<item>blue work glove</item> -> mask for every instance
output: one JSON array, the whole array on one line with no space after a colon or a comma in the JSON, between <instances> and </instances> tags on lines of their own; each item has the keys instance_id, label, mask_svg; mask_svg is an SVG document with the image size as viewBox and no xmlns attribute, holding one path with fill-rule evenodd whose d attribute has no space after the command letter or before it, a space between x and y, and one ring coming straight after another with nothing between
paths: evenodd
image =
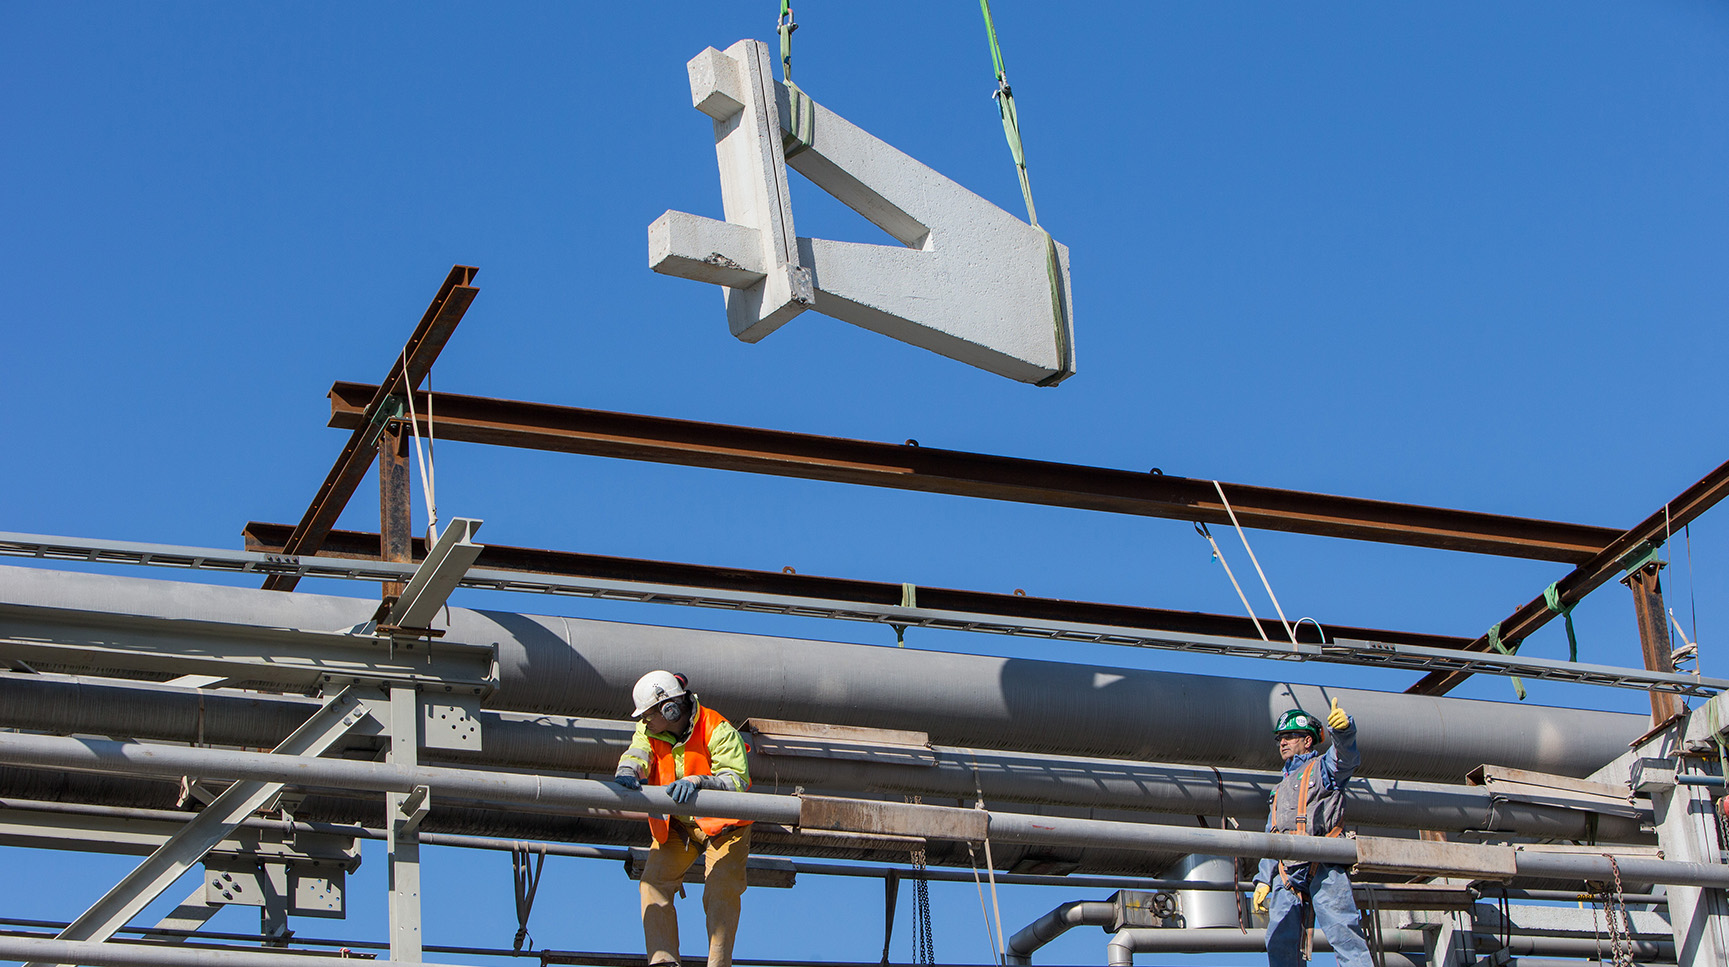
<instances>
[{"instance_id":1,"label":"blue work glove","mask_svg":"<svg viewBox=\"0 0 1729 967\"><path fill-rule=\"evenodd\" d=\"M634 791L640 790L641 783L639 778L635 773L620 773L614 776L612 781L617 785L624 789Z\"/></svg>"},{"instance_id":2,"label":"blue work glove","mask_svg":"<svg viewBox=\"0 0 1729 967\"><path fill-rule=\"evenodd\" d=\"M682 804L689 802L695 795L700 786L699 781L693 778L687 777L673 782L667 789L668 794L675 803Z\"/></svg>"}]
</instances>

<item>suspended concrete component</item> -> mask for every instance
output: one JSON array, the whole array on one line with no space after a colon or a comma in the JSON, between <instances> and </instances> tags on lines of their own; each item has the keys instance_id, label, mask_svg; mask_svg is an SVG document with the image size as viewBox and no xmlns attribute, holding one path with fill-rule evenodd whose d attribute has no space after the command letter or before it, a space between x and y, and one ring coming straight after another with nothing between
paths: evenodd
<instances>
[{"instance_id":1,"label":"suspended concrete component","mask_svg":"<svg viewBox=\"0 0 1729 967\"><path fill-rule=\"evenodd\" d=\"M693 106L713 118L725 222L670 210L648 227L650 267L659 272L723 286L730 329L741 340L756 342L808 308L1018 381L1051 385L1074 373L1068 247L814 102L801 91L773 81L766 44L745 39L723 53L709 47L688 63ZM788 165L889 234L900 245L878 245L795 237Z\"/></svg>"},{"instance_id":2,"label":"suspended concrete component","mask_svg":"<svg viewBox=\"0 0 1729 967\"><path fill-rule=\"evenodd\" d=\"M1573 777L1587 775L1625 750L1648 726L1643 716L1037 661L450 608L444 636L424 652L386 654L385 643L366 634L375 604L360 599L260 591L26 568L0 568L0 656L48 671L174 675L197 672L266 680L278 689L303 690L383 676L460 685L499 710L625 718L629 688L645 669L670 668L686 673L699 693L735 720L756 717L926 732L939 745L1267 769L1279 765L1269 731L1278 713L1292 706L1322 710L1336 697L1357 717L1366 777L1456 781L1484 762Z\"/></svg>"},{"instance_id":3,"label":"suspended concrete component","mask_svg":"<svg viewBox=\"0 0 1729 967\"><path fill-rule=\"evenodd\" d=\"M750 759L759 788L802 786L830 793L912 795L969 802L981 793L990 804L1033 803L1190 816L1227 817L1260 824L1279 775L1178 765L1041 755L934 746L916 761L884 751L858 757L775 754L761 743ZM0 726L63 734L125 735L139 739L247 747L272 747L319 708L317 700L54 675L0 673ZM1602 842L1650 843L1648 809L1618 814L1509 800L1483 787L1362 778L1350 784L1348 812L1356 826L1450 831L1481 830L1562 839L1596 838ZM424 749L422 758L430 764L459 764L610 774L634 730L628 722L483 711L474 720L485 741L477 748Z\"/></svg>"}]
</instances>

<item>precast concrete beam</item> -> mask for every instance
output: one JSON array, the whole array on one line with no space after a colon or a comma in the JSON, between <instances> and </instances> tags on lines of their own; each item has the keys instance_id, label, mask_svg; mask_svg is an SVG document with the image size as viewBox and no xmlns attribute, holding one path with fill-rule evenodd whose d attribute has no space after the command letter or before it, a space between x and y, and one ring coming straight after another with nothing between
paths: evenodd
<instances>
[{"instance_id":1,"label":"precast concrete beam","mask_svg":"<svg viewBox=\"0 0 1729 967\"><path fill-rule=\"evenodd\" d=\"M722 52L708 48L688 63L693 105L714 120L725 222L670 210L648 228L652 270L725 287L729 324L735 336L754 343L807 308L1018 381L1052 386L1074 372L1068 250L1037 226L1029 225L816 103L801 90L773 81L767 45L747 39ZM878 245L793 237L788 165L881 228L900 245Z\"/></svg>"},{"instance_id":2,"label":"precast concrete beam","mask_svg":"<svg viewBox=\"0 0 1729 967\"><path fill-rule=\"evenodd\" d=\"M1324 711L1335 697L1357 717L1364 777L1455 782L1483 763L1570 776L1588 775L1646 730L1645 716L1206 676L450 608L433 654L496 650L500 680L484 704L496 710L627 718L629 689L645 670L670 667L686 673L701 696L735 720L755 717L926 732L939 745L1257 769L1279 767L1269 733L1279 713L1292 706ZM23 568L0 568L0 651L44 643L16 640L15 629L84 641L99 633L123 641L134 628L176 625L208 632L208 644L231 640L258 654L265 638L283 657L317 665L317 643L366 623L376 606L366 599L300 594L274 595L243 589ZM77 674L101 665L44 668ZM119 664L123 656L105 651L103 660Z\"/></svg>"}]
</instances>

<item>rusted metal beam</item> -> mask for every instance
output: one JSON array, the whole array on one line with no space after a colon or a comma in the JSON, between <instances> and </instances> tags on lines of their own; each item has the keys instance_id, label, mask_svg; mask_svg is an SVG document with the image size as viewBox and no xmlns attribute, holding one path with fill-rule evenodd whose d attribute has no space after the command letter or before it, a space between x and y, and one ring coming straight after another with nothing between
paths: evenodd
<instances>
[{"instance_id":1,"label":"rusted metal beam","mask_svg":"<svg viewBox=\"0 0 1729 967\"><path fill-rule=\"evenodd\" d=\"M405 425L398 421L391 421L378 440L378 465L380 489L380 560L403 563L411 562L412 517L411 478L405 445L406 441ZM403 592L405 582L383 582L381 593L384 602L393 603Z\"/></svg>"},{"instance_id":2,"label":"rusted metal beam","mask_svg":"<svg viewBox=\"0 0 1729 967\"><path fill-rule=\"evenodd\" d=\"M1230 520L1214 481L922 447L911 441L900 445L480 397L436 393L430 404L437 416L437 437L443 439L722 469L1219 524ZM1615 529L1236 484L1221 487L1239 521L1246 527L1572 563L1588 560L1619 535ZM376 386L338 382L331 389L331 426L352 429L366 423L365 401L377 395ZM416 411L425 412L426 400L417 396Z\"/></svg>"},{"instance_id":3,"label":"rusted metal beam","mask_svg":"<svg viewBox=\"0 0 1729 967\"><path fill-rule=\"evenodd\" d=\"M873 605L902 605L905 590L902 584L615 557L487 544L475 562L476 568L766 594ZM1259 639L1254 622L1246 617L920 586L915 590L918 607L1011 619L1067 621L1163 632ZM1349 627L1324 623L1325 638L1307 621L1297 629L1300 640L1325 644L1340 638L1436 648L1461 649L1470 640L1460 637ZM334 529L327 535L322 552L326 556L379 560L379 535ZM291 530L286 524L250 522L243 531L248 552L279 553ZM1276 642L1284 634L1281 625L1270 619L1261 622L1262 629ZM423 560L427 549L423 539L413 539L413 560Z\"/></svg>"},{"instance_id":4,"label":"rusted metal beam","mask_svg":"<svg viewBox=\"0 0 1729 967\"><path fill-rule=\"evenodd\" d=\"M397 359L393 360L387 378L357 410L358 419L350 438L285 546L285 554L315 554L369 468L384 423L386 401L393 396L401 396L421 382L479 291L471 284L479 268L458 265L453 266ZM299 580L291 575L274 575L264 581L264 589L291 591Z\"/></svg>"},{"instance_id":5,"label":"rusted metal beam","mask_svg":"<svg viewBox=\"0 0 1729 967\"><path fill-rule=\"evenodd\" d=\"M1622 533L1600 551L1555 584L1562 607L1570 607L1624 569L1623 564L1643 549L1662 545L1674 531L1687 525L1729 494L1729 461L1715 469L1636 526ZM1523 640L1558 614L1549 608L1544 594L1540 594L1500 623L1500 634L1504 643L1512 644ZM1431 672L1406 691L1415 694L1443 695L1468 677L1469 671ZM1490 648L1486 634L1467 646L1475 652Z\"/></svg>"},{"instance_id":6,"label":"rusted metal beam","mask_svg":"<svg viewBox=\"0 0 1729 967\"><path fill-rule=\"evenodd\" d=\"M1645 667L1649 670L1674 671L1674 661L1660 579L1661 562L1654 561L1629 572L1623 580L1632 593ZM1650 693L1653 726L1665 722L1682 712L1681 700L1673 694L1654 691Z\"/></svg>"}]
</instances>

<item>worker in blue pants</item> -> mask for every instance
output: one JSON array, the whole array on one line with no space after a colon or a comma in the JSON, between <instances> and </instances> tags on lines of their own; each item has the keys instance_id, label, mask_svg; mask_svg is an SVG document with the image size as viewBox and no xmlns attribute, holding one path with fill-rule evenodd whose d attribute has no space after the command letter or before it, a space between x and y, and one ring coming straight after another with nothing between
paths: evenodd
<instances>
[{"instance_id":1,"label":"worker in blue pants","mask_svg":"<svg viewBox=\"0 0 1729 967\"><path fill-rule=\"evenodd\" d=\"M1318 927L1332 945L1339 967L1370 967L1369 953L1346 866L1263 859L1255 878L1253 909L1268 914L1266 945L1270 967L1297 967L1309 958L1308 928ZM1354 720L1334 700L1325 727L1331 731L1333 741L1324 749L1320 748L1325 733L1320 719L1298 708L1283 713L1275 726L1284 775L1272 796L1267 832L1335 837L1343 834L1344 787L1360 764Z\"/></svg>"}]
</instances>

